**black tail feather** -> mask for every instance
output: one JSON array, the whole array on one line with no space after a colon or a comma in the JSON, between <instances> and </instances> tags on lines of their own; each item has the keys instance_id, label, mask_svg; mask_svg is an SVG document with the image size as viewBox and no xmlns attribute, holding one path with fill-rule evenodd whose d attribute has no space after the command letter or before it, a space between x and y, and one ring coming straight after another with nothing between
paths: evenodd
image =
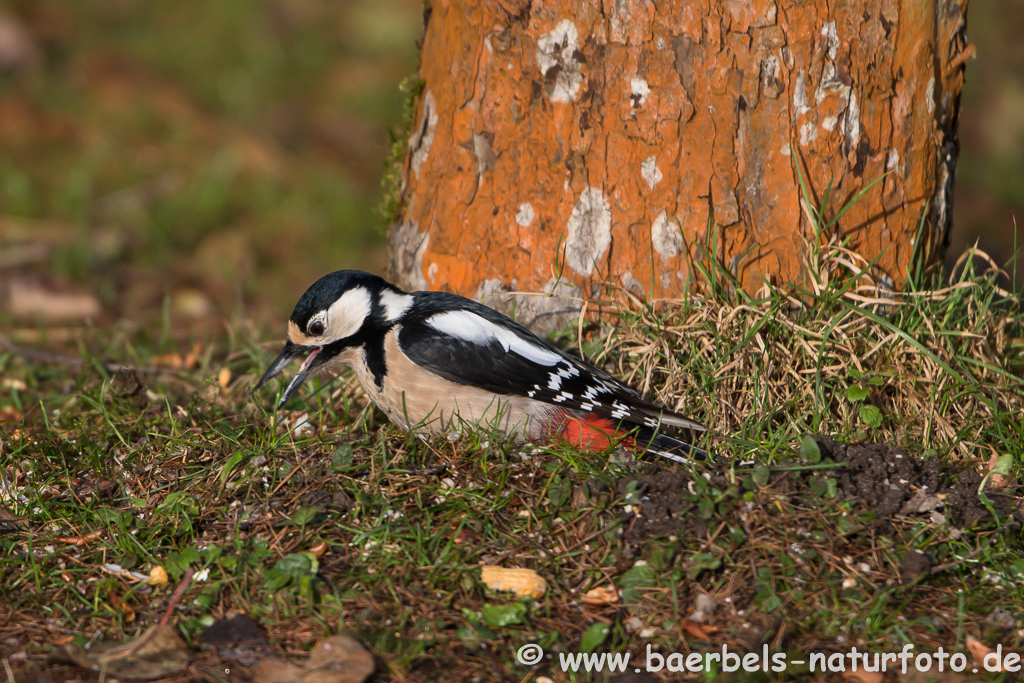
<instances>
[{"instance_id":1,"label":"black tail feather","mask_svg":"<svg viewBox=\"0 0 1024 683\"><path fill-rule=\"evenodd\" d=\"M680 463L687 463L695 461L720 461L721 458L682 440L668 435L658 430L643 426L636 426L633 432L636 445L650 454L655 455Z\"/></svg>"}]
</instances>

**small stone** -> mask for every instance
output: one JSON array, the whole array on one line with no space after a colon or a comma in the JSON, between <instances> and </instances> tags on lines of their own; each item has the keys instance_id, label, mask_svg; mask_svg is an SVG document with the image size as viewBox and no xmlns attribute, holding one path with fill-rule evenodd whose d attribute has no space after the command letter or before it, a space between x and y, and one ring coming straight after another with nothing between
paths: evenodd
<instances>
[{"instance_id":1,"label":"small stone","mask_svg":"<svg viewBox=\"0 0 1024 683\"><path fill-rule=\"evenodd\" d=\"M634 616L624 622L624 627L627 632L631 633L639 631L643 628L643 624L642 620Z\"/></svg>"},{"instance_id":2,"label":"small stone","mask_svg":"<svg viewBox=\"0 0 1024 683\"><path fill-rule=\"evenodd\" d=\"M993 609L985 619L985 623L1005 629L1010 629L1015 628L1016 622L1012 614L1005 609L997 607Z\"/></svg>"},{"instance_id":3,"label":"small stone","mask_svg":"<svg viewBox=\"0 0 1024 683\"><path fill-rule=\"evenodd\" d=\"M717 604L714 598L710 595L706 593L701 593L696 596L695 603L695 607L697 611L709 616L713 614L717 608Z\"/></svg>"}]
</instances>

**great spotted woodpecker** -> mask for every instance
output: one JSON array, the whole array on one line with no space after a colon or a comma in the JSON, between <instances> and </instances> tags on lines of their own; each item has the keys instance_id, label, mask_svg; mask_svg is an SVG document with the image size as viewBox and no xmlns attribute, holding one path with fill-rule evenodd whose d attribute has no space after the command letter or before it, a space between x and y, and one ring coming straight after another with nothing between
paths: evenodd
<instances>
[{"instance_id":1,"label":"great spotted woodpecker","mask_svg":"<svg viewBox=\"0 0 1024 683\"><path fill-rule=\"evenodd\" d=\"M663 433L666 427L706 432L701 424L643 400L638 392L602 370L553 347L516 322L483 304L449 293L426 291L407 293L371 273L347 270L324 275L301 296L288 322L288 341L255 387L259 390L296 358L307 357L285 390L278 407L290 398L310 375L352 367L367 396L394 422L405 429L435 433L449 430L459 421L495 427L521 442L544 443L560 438L588 450L602 450L618 442L677 461L706 458L708 453Z\"/></svg>"}]
</instances>

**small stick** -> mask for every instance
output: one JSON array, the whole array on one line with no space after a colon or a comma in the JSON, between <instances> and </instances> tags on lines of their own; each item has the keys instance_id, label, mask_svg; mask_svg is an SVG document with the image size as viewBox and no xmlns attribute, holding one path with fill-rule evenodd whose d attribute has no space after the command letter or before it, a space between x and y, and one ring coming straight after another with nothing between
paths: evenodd
<instances>
[{"instance_id":1,"label":"small stick","mask_svg":"<svg viewBox=\"0 0 1024 683\"><path fill-rule=\"evenodd\" d=\"M9 351L30 361L41 363L65 365L79 369L87 364L83 359L56 353L26 348L13 343L6 335L0 333L0 348ZM111 373L126 372L134 371L145 374L165 373L173 372L174 368L154 366L134 366L126 364L111 362L100 362L104 369Z\"/></svg>"},{"instance_id":2,"label":"small stick","mask_svg":"<svg viewBox=\"0 0 1024 683\"><path fill-rule=\"evenodd\" d=\"M1020 528L1019 522L1012 522L997 531L986 543L972 551L967 555L957 560L936 566L929 570L928 574L935 574L952 569L972 559L992 545L1002 534L1008 531Z\"/></svg>"},{"instance_id":3,"label":"small stick","mask_svg":"<svg viewBox=\"0 0 1024 683\"><path fill-rule=\"evenodd\" d=\"M933 567L926 572L923 572L913 579L905 588L908 589L912 588L926 578L957 567L969 561L987 549L1006 532L1020 528L1020 523L1016 522L1012 522L997 530L988 541L963 557L956 560Z\"/></svg>"},{"instance_id":4,"label":"small stick","mask_svg":"<svg viewBox=\"0 0 1024 683\"><path fill-rule=\"evenodd\" d=\"M134 655L156 635L167 623L176 605L180 600L192 580L194 573L193 569L188 567L175 591L170 598L167 608L163 616L155 628L137 642L124 656L129 657Z\"/></svg>"}]
</instances>

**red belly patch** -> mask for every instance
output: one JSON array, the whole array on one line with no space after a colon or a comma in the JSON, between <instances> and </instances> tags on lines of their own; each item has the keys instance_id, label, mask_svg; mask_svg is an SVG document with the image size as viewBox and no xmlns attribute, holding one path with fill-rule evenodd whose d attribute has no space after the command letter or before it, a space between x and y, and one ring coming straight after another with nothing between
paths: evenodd
<instances>
[{"instance_id":1,"label":"red belly patch","mask_svg":"<svg viewBox=\"0 0 1024 683\"><path fill-rule=\"evenodd\" d=\"M605 451L620 441L623 434L616 430L617 423L613 420L590 413L582 417L568 417L560 434L566 441L582 450L593 451Z\"/></svg>"}]
</instances>

